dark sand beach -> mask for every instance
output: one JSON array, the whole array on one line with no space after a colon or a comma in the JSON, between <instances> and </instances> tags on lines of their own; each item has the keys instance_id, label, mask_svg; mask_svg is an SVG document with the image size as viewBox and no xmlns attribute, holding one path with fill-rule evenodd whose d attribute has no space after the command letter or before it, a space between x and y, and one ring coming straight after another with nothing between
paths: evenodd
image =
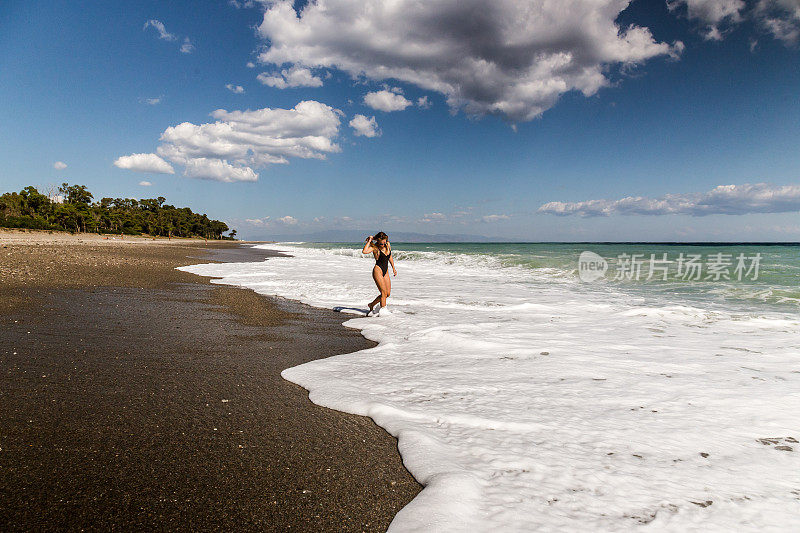
<instances>
[{"instance_id":1,"label":"dark sand beach","mask_svg":"<svg viewBox=\"0 0 800 533\"><path fill-rule=\"evenodd\" d=\"M306 361L371 346L358 332L342 327L343 317L333 312L261 296L249 290L212 285L204 278L174 270L176 266L212 260L261 260L267 255L232 243L154 242L121 243L96 240L52 242L46 236L34 242L0 237L0 501L0 530L213 530L384 531L397 511L422 489L403 467L393 438L368 419L321 408L309 402L306 391L282 379L279 371Z\"/></svg>"}]
</instances>

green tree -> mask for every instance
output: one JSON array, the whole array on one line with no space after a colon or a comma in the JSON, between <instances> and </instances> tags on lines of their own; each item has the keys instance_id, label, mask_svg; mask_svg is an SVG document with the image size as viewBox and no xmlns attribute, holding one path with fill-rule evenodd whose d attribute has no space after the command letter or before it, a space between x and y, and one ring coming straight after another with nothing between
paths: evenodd
<instances>
[{"instance_id":1,"label":"green tree","mask_svg":"<svg viewBox=\"0 0 800 533\"><path fill-rule=\"evenodd\" d=\"M59 187L59 191L64 197L67 204L83 204L88 205L93 198L93 196L84 185L77 185L71 186L65 182Z\"/></svg>"},{"instance_id":2,"label":"green tree","mask_svg":"<svg viewBox=\"0 0 800 533\"><path fill-rule=\"evenodd\" d=\"M210 219L204 214L193 213L189 207L179 208L167 204L164 197L149 199L116 198L104 197L98 202L93 202L93 195L85 186L64 184L58 189L65 199L64 203L58 204L52 202L34 187L28 186L18 193L12 192L0 195L0 227L11 227L45 229L58 229L74 232L122 232L128 234L138 234L145 232L152 235L189 237L198 236L214 239L233 238L236 233L234 229L228 238L222 235L230 229L224 222Z\"/></svg>"}]
</instances>

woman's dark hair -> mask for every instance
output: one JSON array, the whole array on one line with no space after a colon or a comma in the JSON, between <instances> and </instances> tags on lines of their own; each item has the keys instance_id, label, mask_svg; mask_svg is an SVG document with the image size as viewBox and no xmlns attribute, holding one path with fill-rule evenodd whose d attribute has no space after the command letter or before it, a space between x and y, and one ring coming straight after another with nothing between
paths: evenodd
<instances>
[{"instance_id":1,"label":"woman's dark hair","mask_svg":"<svg viewBox=\"0 0 800 533\"><path fill-rule=\"evenodd\" d=\"M374 239L377 240L387 239L388 241L388 235L382 231L380 231L374 235Z\"/></svg>"}]
</instances>

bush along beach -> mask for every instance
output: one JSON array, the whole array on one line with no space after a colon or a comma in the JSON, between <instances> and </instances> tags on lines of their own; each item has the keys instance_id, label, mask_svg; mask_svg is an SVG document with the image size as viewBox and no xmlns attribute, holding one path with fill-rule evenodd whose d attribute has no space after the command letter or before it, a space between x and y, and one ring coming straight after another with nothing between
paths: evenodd
<instances>
[{"instance_id":1,"label":"bush along beach","mask_svg":"<svg viewBox=\"0 0 800 533\"><path fill-rule=\"evenodd\" d=\"M85 232L136 235L146 234L154 236L175 237L200 237L208 239L233 239L237 231L231 229L229 235L222 235L230 230L223 221L209 219L205 214L194 213L189 207L178 208L165 204L166 199L162 197L151 199L115 198L102 198L98 203L86 186L63 183L54 194L42 194L33 186L26 187L19 192L4 193L0 198L0 227L67 231L73 233Z\"/></svg>"}]
</instances>

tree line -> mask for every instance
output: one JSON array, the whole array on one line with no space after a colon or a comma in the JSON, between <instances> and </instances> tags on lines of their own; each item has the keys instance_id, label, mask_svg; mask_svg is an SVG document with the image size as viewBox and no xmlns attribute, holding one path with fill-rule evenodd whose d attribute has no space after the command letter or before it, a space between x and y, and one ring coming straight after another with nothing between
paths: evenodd
<instances>
[{"instance_id":1,"label":"tree line","mask_svg":"<svg viewBox=\"0 0 800 533\"><path fill-rule=\"evenodd\" d=\"M45 195L30 185L19 192L4 193L0 198L0 227L52 230L60 230L76 233L80 232L111 233L134 235L148 234L153 236L178 237L201 237L209 239L234 239L237 230L231 230L229 236L222 235L230 230L224 222L210 219L204 214L194 213L189 207L179 208L165 204L166 199L162 197L138 200L130 198L102 198L98 203L85 185L71 185L64 183L57 189L58 195Z\"/></svg>"}]
</instances>

